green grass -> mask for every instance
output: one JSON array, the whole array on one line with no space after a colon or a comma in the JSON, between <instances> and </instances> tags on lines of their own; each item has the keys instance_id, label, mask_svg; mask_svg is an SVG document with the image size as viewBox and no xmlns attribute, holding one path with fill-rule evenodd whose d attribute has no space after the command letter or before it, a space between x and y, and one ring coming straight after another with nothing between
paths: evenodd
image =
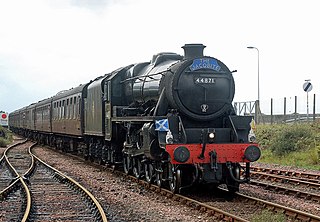
<instances>
[{"instance_id":1,"label":"green grass","mask_svg":"<svg viewBox=\"0 0 320 222\"><path fill-rule=\"evenodd\" d=\"M290 153L284 156L280 156L274 155L270 149L266 149L262 151L262 155L261 159L257 162L268 163L277 164L290 166L294 166L303 168L316 170L320 170L319 159L316 149L310 149L302 152L298 151Z\"/></svg>"},{"instance_id":2,"label":"green grass","mask_svg":"<svg viewBox=\"0 0 320 222\"><path fill-rule=\"evenodd\" d=\"M259 162L276 164L300 167L310 169L320 170L320 123L314 124L307 124L279 125L258 125L256 131L257 139L262 149L262 156Z\"/></svg>"},{"instance_id":3,"label":"green grass","mask_svg":"<svg viewBox=\"0 0 320 222\"><path fill-rule=\"evenodd\" d=\"M267 210L263 210L261 213L254 215L252 219L249 221L256 222L264 222L268 221L277 222L283 222L287 221L285 216L283 214L279 213L275 213Z\"/></svg>"}]
</instances>

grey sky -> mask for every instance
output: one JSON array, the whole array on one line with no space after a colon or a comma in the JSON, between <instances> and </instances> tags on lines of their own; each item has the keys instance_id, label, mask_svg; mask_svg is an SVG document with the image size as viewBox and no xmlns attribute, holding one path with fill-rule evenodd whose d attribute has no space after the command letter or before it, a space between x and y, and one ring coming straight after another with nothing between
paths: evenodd
<instances>
[{"instance_id":1,"label":"grey sky","mask_svg":"<svg viewBox=\"0 0 320 222\"><path fill-rule=\"evenodd\" d=\"M257 54L255 50L246 49L247 46L256 46L260 52L260 76L261 100L276 97L303 95L302 86L305 79L311 79L314 86L312 94L320 91L320 77L318 69L318 61L320 50L318 25L320 20L317 1L313 0L306 1L288 0L277 1L231 0L222 1L212 0L107 0L28 0L0 0L0 109L10 112L21 107L53 95L62 90L71 88L115 69L132 63L149 61L153 54L164 51L170 51L182 54L181 46L187 43L202 43L206 45L205 54L218 58L232 70L239 70L234 75L236 83L236 94L235 101L253 100L257 98Z\"/></svg>"}]
</instances>

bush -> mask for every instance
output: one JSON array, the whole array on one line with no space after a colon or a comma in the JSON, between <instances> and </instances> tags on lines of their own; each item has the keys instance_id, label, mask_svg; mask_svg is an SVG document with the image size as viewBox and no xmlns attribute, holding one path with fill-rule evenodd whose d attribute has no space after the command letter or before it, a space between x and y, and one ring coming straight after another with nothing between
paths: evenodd
<instances>
[{"instance_id":1,"label":"bush","mask_svg":"<svg viewBox=\"0 0 320 222\"><path fill-rule=\"evenodd\" d=\"M314 161L317 165L318 164L320 163L320 146L318 146L320 145L316 146L316 153L315 157L316 157Z\"/></svg>"},{"instance_id":2,"label":"bush","mask_svg":"<svg viewBox=\"0 0 320 222\"><path fill-rule=\"evenodd\" d=\"M311 147L311 145L314 145L314 135L311 126L309 125L303 124L305 125L285 125L281 131L279 131L273 140L271 145L270 146L271 151L276 155L281 156L282 156L294 151L298 151L305 150Z\"/></svg>"},{"instance_id":3,"label":"bush","mask_svg":"<svg viewBox=\"0 0 320 222\"><path fill-rule=\"evenodd\" d=\"M1 125L0 128L0 147L6 147L6 145L7 145L13 140L12 133L10 133L7 129L2 127Z\"/></svg>"},{"instance_id":4,"label":"bush","mask_svg":"<svg viewBox=\"0 0 320 222\"><path fill-rule=\"evenodd\" d=\"M283 125L257 125L256 134L257 139L260 147L263 149L265 149L270 148L271 144L273 144L275 138L282 129L283 127Z\"/></svg>"},{"instance_id":5,"label":"bush","mask_svg":"<svg viewBox=\"0 0 320 222\"><path fill-rule=\"evenodd\" d=\"M6 139L0 137L0 147L6 147L9 143Z\"/></svg>"},{"instance_id":6,"label":"bush","mask_svg":"<svg viewBox=\"0 0 320 222\"><path fill-rule=\"evenodd\" d=\"M294 125L262 125L258 126L256 134L257 138L259 144L262 149L271 149L272 153L278 156L282 156L294 151L306 150L307 149L315 146L315 142L316 134L313 129L311 125L307 124L299 124Z\"/></svg>"},{"instance_id":7,"label":"bush","mask_svg":"<svg viewBox=\"0 0 320 222\"><path fill-rule=\"evenodd\" d=\"M285 125L281 124L271 125L258 125L256 131L257 141L262 150L262 155L259 161L261 162L294 166L317 170L320 170L320 123L315 123L313 124L301 124Z\"/></svg>"}]
</instances>

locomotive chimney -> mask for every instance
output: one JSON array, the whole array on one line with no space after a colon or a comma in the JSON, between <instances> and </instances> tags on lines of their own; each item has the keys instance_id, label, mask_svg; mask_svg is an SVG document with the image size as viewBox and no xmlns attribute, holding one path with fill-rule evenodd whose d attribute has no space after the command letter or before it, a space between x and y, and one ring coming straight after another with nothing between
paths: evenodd
<instances>
[{"instance_id":1,"label":"locomotive chimney","mask_svg":"<svg viewBox=\"0 0 320 222\"><path fill-rule=\"evenodd\" d=\"M202 44L185 44L185 45L181 47L184 49L184 58L187 59L192 59L196 57L202 57L203 55L203 51L206 46Z\"/></svg>"}]
</instances>

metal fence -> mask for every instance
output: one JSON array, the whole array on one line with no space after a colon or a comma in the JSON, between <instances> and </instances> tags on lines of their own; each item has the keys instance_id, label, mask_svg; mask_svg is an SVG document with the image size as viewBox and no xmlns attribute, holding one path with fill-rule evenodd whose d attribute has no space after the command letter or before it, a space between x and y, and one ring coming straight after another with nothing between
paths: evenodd
<instances>
[{"instance_id":1,"label":"metal fence","mask_svg":"<svg viewBox=\"0 0 320 222\"><path fill-rule=\"evenodd\" d=\"M238 115L248 115L253 116L257 124L258 123L272 124L275 123L287 123L307 121L316 121L317 118L320 118L320 98L315 94L309 94L304 96L298 96L279 98L272 98L268 100L255 101L239 102L234 102L234 109Z\"/></svg>"}]
</instances>

